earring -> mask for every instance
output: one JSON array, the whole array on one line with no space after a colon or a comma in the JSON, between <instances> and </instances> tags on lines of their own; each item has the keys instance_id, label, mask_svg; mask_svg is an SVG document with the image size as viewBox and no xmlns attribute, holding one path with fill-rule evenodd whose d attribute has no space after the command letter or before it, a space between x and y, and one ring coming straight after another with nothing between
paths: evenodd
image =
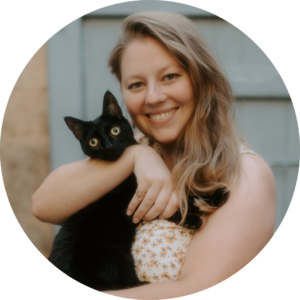
<instances>
[{"instance_id":1,"label":"earring","mask_svg":"<svg viewBox=\"0 0 300 300\"><path fill-rule=\"evenodd\" d=\"M135 129L136 127L133 122L132 120L131 122L132 128Z\"/></svg>"}]
</instances>

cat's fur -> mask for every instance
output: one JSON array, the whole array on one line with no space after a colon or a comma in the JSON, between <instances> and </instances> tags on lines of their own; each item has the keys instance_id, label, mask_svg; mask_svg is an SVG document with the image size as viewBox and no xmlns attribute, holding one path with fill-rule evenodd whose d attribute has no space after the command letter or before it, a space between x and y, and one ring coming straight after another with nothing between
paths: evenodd
<instances>
[{"instance_id":1,"label":"cat's fur","mask_svg":"<svg viewBox=\"0 0 300 300\"><path fill-rule=\"evenodd\" d=\"M134 224L131 217L126 216L126 210L136 190L137 186L135 175L133 173L121 184L100 199L67 218L55 239L49 259L57 268L76 280L92 288L103 291L133 287L143 284L136 275L133 258L131 254L131 247L134 240L135 231L138 224ZM80 142L83 152L88 156L95 159L113 161L117 160L128 146L136 144L131 126L127 120L123 117L122 112L114 96L108 90L104 96L102 115L93 121L86 122L70 117L65 118L66 123L75 136ZM193 213L199 213L198 208L193 203L192 197L188 205L188 215L183 226L195 229L199 228L202 224L201 218ZM178 224L181 219L181 215L179 211L169 220ZM90 146L88 142L96 138L98 142L97 146ZM119 134L113 135L111 130L117 126L120 130ZM214 202L218 198L214 197Z\"/></svg>"}]
</instances>

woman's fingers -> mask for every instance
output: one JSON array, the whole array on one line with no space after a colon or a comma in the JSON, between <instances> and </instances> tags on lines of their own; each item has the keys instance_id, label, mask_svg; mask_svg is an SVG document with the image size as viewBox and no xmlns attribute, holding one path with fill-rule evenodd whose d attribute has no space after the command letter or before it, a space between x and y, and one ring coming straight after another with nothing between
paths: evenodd
<instances>
[{"instance_id":1,"label":"woman's fingers","mask_svg":"<svg viewBox=\"0 0 300 300\"><path fill-rule=\"evenodd\" d=\"M136 191L131 201L128 206L126 214L129 215L129 216L133 214L144 198L147 193L147 190L145 186L143 189L139 188L138 189L146 193L144 196L138 196Z\"/></svg>"},{"instance_id":2,"label":"woman's fingers","mask_svg":"<svg viewBox=\"0 0 300 300\"><path fill-rule=\"evenodd\" d=\"M162 189L157 198L155 201L154 205L150 208L146 214L144 215L143 220L151 220L155 218L162 213L165 209L172 194L172 185L170 181L169 182L163 189Z\"/></svg>"},{"instance_id":3,"label":"woman's fingers","mask_svg":"<svg viewBox=\"0 0 300 300\"><path fill-rule=\"evenodd\" d=\"M167 182L160 182L160 184L152 185L147 192L145 187L144 189L138 188L142 191L144 191L147 193L141 197L136 194L134 196L128 207L127 214L131 215L134 210L133 221L135 224L143 220L151 220L159 216L166 219L172 216L178 209L179 205L178 206L177 196L172 186L171 181Z\"/></svg>"},{"instance_id":4,"label":"woman's fingers","mask_svg":"<svg viewBox=\"0 0 300 300\"><path fill-rule=\"evenodd\" d=\"M159 218L163 219L167 219L173 216L174 213L178 210L179 206L179 205L176 193L177 192L173 191L169 200L167 204L167 205L163 211L159 216Z\"/></svg>"},{"instance_id":5,"label":"woman's fingers","mask_svg":"<svg viewBox=\"0 0 300 300\"><path fill-rule=\"evenodd\" d=\"M132 211L132 212L136 209L135 213L134 213L133 217L133 221L134 223L138 223L152 206L155 201L157 197L157 195L160 189L159 186L154 185L150 187L148 191L144 190L142 190L146 192L145 196L141 197L139 197L136 193L134 196L128 208L128 210ZM138 206L137 210L136 208Z\"/></svg>"},{"instance_id":6,"label":"woman's fingers","mask_svg":"<svg viewBox=\"0 0 300 300\"><path fill-rule=\"evenodd\" d=\"M128 214L130 215L135 211L133 218L133 222L139 222L144 216L144 219L149 220L154 218L164 211L169 200L173 189L171 181L171 175L169 170L160 156L155 151L155 150L149 147L142 147L141 150L134 159L134 172L136 176L139 188L147 193L144 197L139 197L135 194L128 207Z\"/></svg>"}]
</instances>

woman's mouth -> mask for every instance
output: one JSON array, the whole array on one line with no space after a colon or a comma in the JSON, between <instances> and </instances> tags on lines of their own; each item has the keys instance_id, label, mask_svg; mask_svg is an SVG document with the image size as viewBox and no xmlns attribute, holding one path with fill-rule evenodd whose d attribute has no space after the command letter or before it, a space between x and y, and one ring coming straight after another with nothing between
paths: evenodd
<instances>
[{"instance_id":1,"label":"woman's mouth","mask_svg":"<svg viewBox=\"0 0 300 300\"><path fill-rule=\"evenodd\" d=\"M174 114L178 108L175 108L171 110L170 111L159 114L149 114L147 115L150 119L155 120L162 120L167 118Z\"/></svg>"}]
</instances>

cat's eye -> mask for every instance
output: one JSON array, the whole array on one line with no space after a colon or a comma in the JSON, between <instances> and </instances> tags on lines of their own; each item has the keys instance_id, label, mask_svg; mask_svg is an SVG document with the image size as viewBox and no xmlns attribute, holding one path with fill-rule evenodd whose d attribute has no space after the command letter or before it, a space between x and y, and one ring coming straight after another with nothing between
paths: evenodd
<instances>
[{"instance_id":1,"label":"cat's eye","mask_svg":"<svg viewBox=\"0 0 300 300\"><path fill-rule=\"evenodd\" d=\"M93 147L94 147L98 145L98 140L96 138L92 138L89 142L89 145Z\"/></svg>"},{"instance_id":2,"label":"cat's eye","mask_svg":"<svg viewBox=\"0 0 300 300\"><path fill-rule=\"evenodd\" d=\"M111 134L115 136L117 136L120 132L120 128L118 127L113 127L111 130Z\"/></svg>"}]
</instances>

